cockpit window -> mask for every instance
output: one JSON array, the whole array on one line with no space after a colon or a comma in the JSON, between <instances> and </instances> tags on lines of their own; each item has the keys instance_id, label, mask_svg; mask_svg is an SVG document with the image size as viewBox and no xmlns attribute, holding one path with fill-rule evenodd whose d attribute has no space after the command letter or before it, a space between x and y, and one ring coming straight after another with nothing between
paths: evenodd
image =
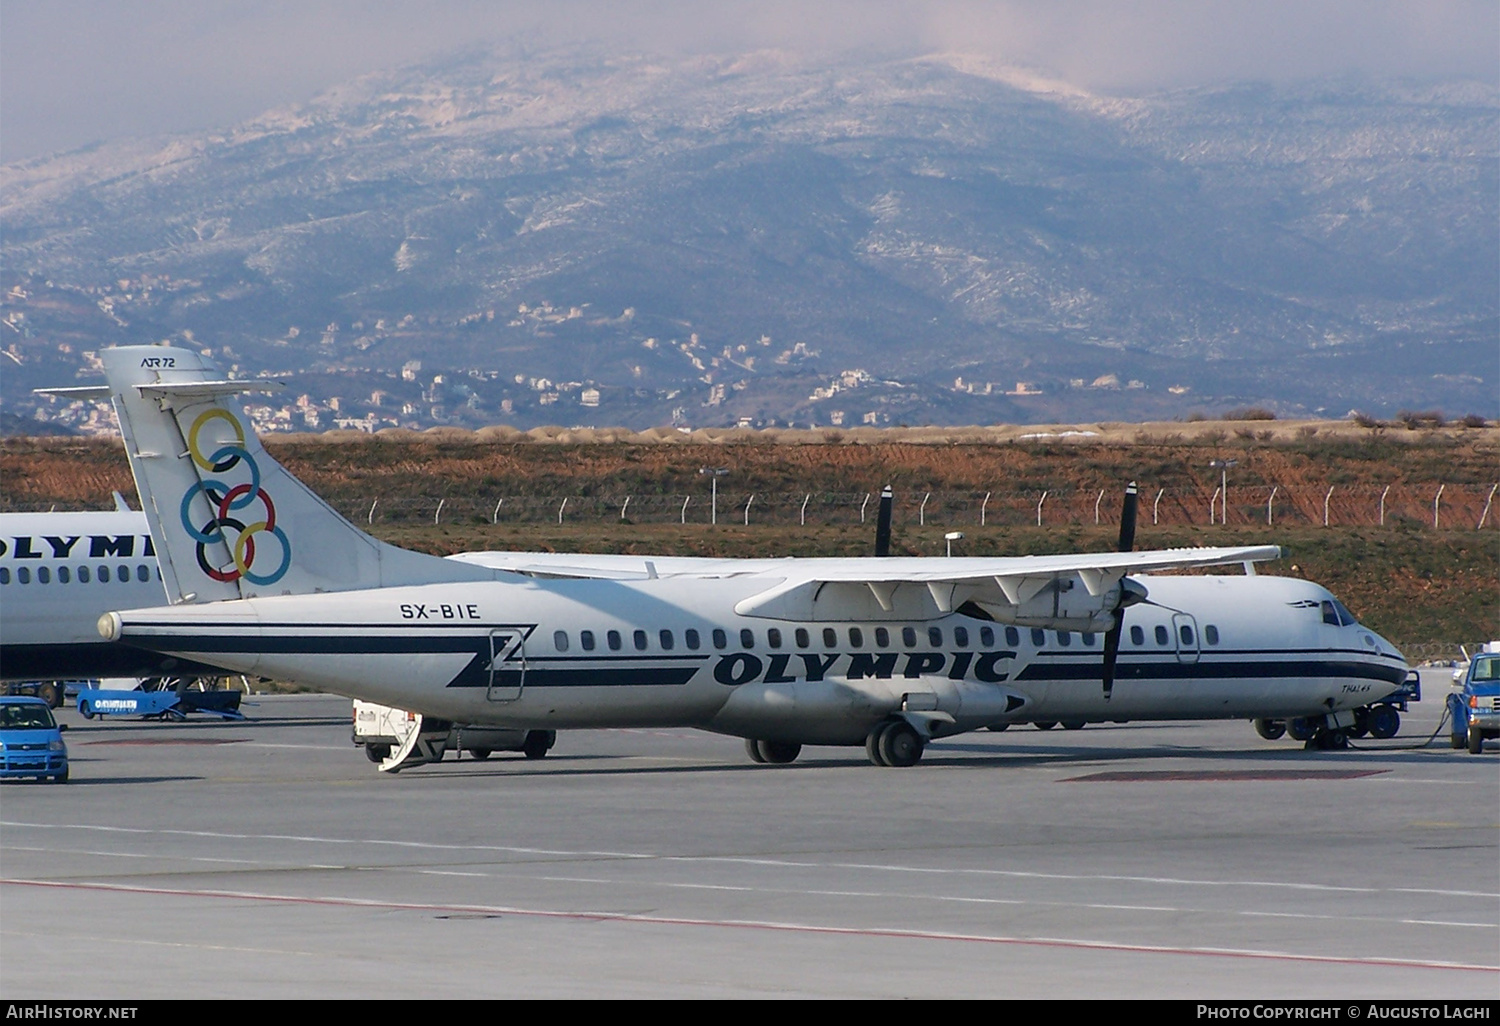
<instances>
[{"instance_id":1,"label":"cockpit window","mask_svg":"<svg viewBox=\"0 0 1500 1026\"><path fill-rule=\"evenodd\" d=\"M1324 600L1319 603L1324 624L1337 626L1350 626L1358 623L1351 612L1336 599Z\"/></svg>"}]
</instances>

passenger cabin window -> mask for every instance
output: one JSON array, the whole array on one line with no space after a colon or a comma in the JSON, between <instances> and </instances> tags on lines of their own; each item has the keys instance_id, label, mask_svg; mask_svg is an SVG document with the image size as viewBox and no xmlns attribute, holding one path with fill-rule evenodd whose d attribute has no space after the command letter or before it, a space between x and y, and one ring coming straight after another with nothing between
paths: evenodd
<instances>
[{"instance_id":1,"label":"passenger cabin window","mask_svg":"<svg viewBox=\"0 0 1500 1026\"><path fill-rule=\"evenodd\" d=\"M935 627L929 627L927 631L928 639L931 646L936 647L942 647L943 643L943 636L941 628Z\"/></svg>"},{"instance_id":2,"label":"passenger cabin window","mask_svg":"<svg viewBox=\"0 0 1500 1026\"><path fill-rule=\"evenodd\" d=\"M834 648L838 647L837 632L832 628L824 628L822 632L823 642L825 648Z\"/></svg>"},{"instance_id":3,"label":"passenger cabin window","mask_svg":"<svg viewBox=\"0 0 1500 1026\"><path fill-rule=\"evenodd\" d=\"M566 652L569 647L569 641L567 632L560 630L554 632L554 646L556 651L561 652Z\"/></svg>"},{"instance_id":4,"label":"passenger cabin window","mask_svg":"<svg viewBox=\"0 0 1500 1026\"><path fill-rule=\"evenodd\" d=\"M117 567L118 573L117 580L122 583L128 583L130 578L130 569L128 565L122 564Z\"/></svg>"},{"instance_id":5,"label":"passenger cabin window","mask_svg":"<svg viewBox=\"0 0 1500 1026\"><path fill-rule=\"evenodd\" d=\"M1092 633L1082 633L1081 636L1082 641L1085 646L1090 647L1095 646L1096 635Z\"/></svg>"},{"instance_id":6,"label":"passenger cabin window","mask_svg":"<svg viewBox=\"0 0 1500 1026\"><path fill-rule=\"evenodd\" d=\"M1034 627L1031 631L1031 639L1033 644L1040 648L1045 645L1046 639L1045 631Z\"/></svg>"},{"instance_id":7,"label":"passenger cabin window","mask_svg":"<svg viewBox=\"0 0 1500 1026\"><path fill-rule=\"evenodd\" d=\"M77 578L80 583L90 583L90 569L86 566L79 566L77 569Z\"/></svg>"},{"instance_id":8,"label":"passenger cabin window","mask_svg":"<svg viewBox=\"0 0 1500 1026\"><path fill-rule=\"evenodd\" d=\"M636 651L646 651L648 646L648 639L645 630L635 630L633 633L633 644Z\"/></svg>"},{"instance_id":9,"label":"passenger cabin window","mask_svg":"<svg viewBox=\"0 0 1500 1026\"><path fill-rule=\"evenodd\" d=\"M110 575L109 568L105 565L101 564L98 568L97 578L100 583L108 583L110 579Z\"/></svg>"},{"instance_id":10,"label":"passenger cabin window","mask_svg":"<svg viewBox=\"0 0 1500 1026\"><path fill-rule=\"evenodd\" d=\"M18 567L16 571L16 578L18 583L24 585L30 583L30 571L28 567Z\"/></svg>"},{"instance_id":11,"label":"passenger cabin window","mask_svg":"<svg viewBox=\"0 0 1500 1026\"><path fill-rule=\"evenodd\" d=\"M875 643L877 647L882 649L890 647L890 637L888 629L881 627L877 627L874 632L875 636Z\"/></svg>"},{"instance_id":12,"label":"passenger cabin window","mask_svg":"<svg viewBox=\"0 0 1500 1026\"><path fill-rule=\"evenodd\" d=\"M1011 647L1017 647L1020 643L1020 637L1019 630L1014 627L1006 627L1005 632L1006 644Z\"/></svg>"},{"instance_id":13,"label":"passenger cabin window","mask_svg":"<svg viewBox=\"0 0 1500 1026\"><path fill-rule=\"evenodd\" d=\"M138 564L136 571L136 577L138 582L147 583L151 580L151 572L148 566L144 564Z\"/></svg>"},{"instance_id":14,"label":"passenger cabin window","mask_svg":"<svg viewBox=\"0 0 1500 1026\"><path fill-rule=\"evenodd\" d=\"M1185 624L1180 626L1179 633L1180 640L1183 645L1190 646L1194 644L1194 634L1191 626Z\"/></svg>"},{"instance_id":15,"label":"passenger cabin window","mask_svg":"<svg viewBox=\"0 0 1500 1026\"><path fill-rule=\"evenodd\" d=\"M68 567L64 566L60 566L57 570L58 582L62 584L66 584L70 583L70 571Z\"/></svg>"},{"instance_id":16,"label":"passenger cabin window","mask_svg":"<svg viewBox=\"0 0 1500 1026\"><path fill-rule=\"evenodd\" d=\"M804 628L797 628L795 631L795 640L798 648L808 648L810 645L810 639L809 632Z\"/></svg>"},{"instance_id":17,"label":"passenger cabin window","mask_svg":"<svg viewBox=\"0 0 1500 1026\"><path fill-rule=\"evenodd\" d=\"M9 585L11 578L10 571L8 568L0 567L0 585Z\"/></svg>"},{"instance_id":18,"label":"passenger cabin window","mask_svg":"<svg viewBox=\"0 0 1500 1026\"><path fill-rule=\"evenodd\" d=\"M955 646L967 648L969 644L969 636L967 628L963 626L955 626L953 630L953 638Z\"/></svg>"},{"instance_id":19,"label":"passenger cabin window","mask_svg":"<svg viewBox=\"0 0 1500 1026\"><path fill-rule=\"evenodd\" d=\"M1143 646L1145 642L1143 629L1139 626L1132 626L1130 629L1130 640L1133 646Z\"/></svg>"},{"instance_id":20,"label":"passenger cabin window","mask_svg":"<svg viewBox=\"0 0 1500 1026\"><path fill-rule=\"evenodd\" d=\"M850 646L857 649L862 647L864 642L862 630L857 627L850 627L848 633Z\"/></svg>"},{"instance_id":21,"label":"passenger cabin window","mask_svg":"<svg viewBox=\"0 0 1500 1026\"><path fill-rule=\"evenodd\" d=\"M50 571L48 567L40 565L37 569L37 581L41 584L45 584L50 583Z\"/></svg>"},{"instance_id":22,"label":"passenger cabin window","mask_svg":"<svg viewBox=\"0 0 1500 1026\"><path fill-rule=\"evenodd\" d=\"M981 647L990 648L994 646L995 640L995 635L993 629L987 626L980 628L979 634Z\"/></svg>"},{"instance_id":23,"label":"passenger cabin window","mask_svg":"<svg viewBox=\"0 0 1500 1026\"><path fill-rule=\"evenodd\" d=\"M1058 646L1063 647L1069 647L1071 644L1071 632L1065 631L1060 631L1056 634Z\"/></svg>"},{"instance_id":24,"label":"passenger cabin window","mask_svg":"<svg viewBox=\"0 0 1500 1026\"><path fill-rule=\"evenodd\" d=\"M616 630L609 630L606 634L606 639L608 647L611 651L619 651L622 646L622 641L620 633Z\"/></svg>"},{"instance_id":25,"label":"passenger cabin window","mask_svg":"<svg viewBox=\"0 0 1500 1026\"><path fill-rule=\"evenodd\" d=\"M1161 646L1167 646L1170 642L1170 637L1167 628L1163 625L1157 625L1154 629L1154 635L1156 643Z\"/></svg>"},{"instance_id":26,"label":"passenger cabin window","mask_svg":"<svg viewBox=\"0 0 1500 1026\"><path fill-rule=\"evenodd\" d=\"M915 648L917 643L917 638L915 629L909 626L902 629L902 637L905 648Z\"/></svg>"},{"instance_id":27,"label":"passenger cabin window","mask_svg":"<svg viewBox=\"0 0 1500 1026\"><path fill-rule=\"evenodd\" d=\"M753 630L746 628L740 629L740 642L743 649L753 649L755 646L755 638Z\"/></svg>"},{"instance_id":28,"label":"passenger cabin window","mask_svg":"<svg viewBox=\"0 0 1500 1026\"><path fill-rule=\"evenodd\" d=\"M1207 643L1211 645L1217 645L1219 642L1219 631L1215 625L1207 625L1204 629L1204 637Z\"/></svg>"},{"instance_id":29,"label":"passenger cabin window","mask_svg":"<svg viewBox=\"0 0 1500 1026\"><path fill-rule=\"evenodd\" d=\"M689 628L685 630L684 635L687 648L695 651L699 649L701 645L701 638L698 630Z\"/></svg>"},{"instance_id":30,"label":"passenger cabin window","mask_svg":"<svg viewBox=\"0 0 1500 1026\"><path fill-rule=\"evenodd\" d=\"M719 628L712 629L712 640L715 648L721 650L727 648L727 634L723 629Z\"/></svg>"},{"instance_id":31,"label":"passenger cabin window","mask_svg":"<svg viewBox=\"0 0 1500 1026\"><path fill-rule=\"evenodd\" d=\"M663 651L671 651L674 647L674 640L673 631L666 629L659 630L659 639L660 645Z\"/></svg>"},{"instance_id":32,"label":"passenger cabin window","mask_svg":"<svg viewBox=\"0 0 1500 1026\"><path fill-rule=\"evenodd\" d=\"M583 650L592 652L595 648L595 637L592 631L586 630L580 631L580 643Z\"/></svg>"},{"instance_id":33,"label":"passenger cabin window","mask_svg":"<svg viewBox=\"0 0 1500 1026\"><path fill-rule=\"evenodd\" d=\"M779 649L782 645L782 635L780 629L776 628L769 628L767 631L767 643L769 648L774 649Z\"/></svg>"}]
</instances>

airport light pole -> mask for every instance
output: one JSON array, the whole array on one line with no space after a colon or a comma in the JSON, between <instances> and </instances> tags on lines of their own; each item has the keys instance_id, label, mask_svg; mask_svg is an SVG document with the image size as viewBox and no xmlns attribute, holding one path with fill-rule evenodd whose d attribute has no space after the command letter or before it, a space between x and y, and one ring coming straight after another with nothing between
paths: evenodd
<instances>
[{"instance_id":1,"label":"airport light pole","mask_svg":"<svg viewBox=\"0 0 1500 1026\"><path fill-rule=\"evenodd\" d=\"M962 540L965 536L963 532L955 531L945 533L946 549L946 556L952 557L952 549L954 541Z\"/></svg>"},{"instance_id":2,"label":"airport light pole","mask_svg":"<svg viewBox=\"0 0 1500 1026\"><path fill-rule=\"evenodd\" d=\"M701 467L698 474L709 476L711 481L711 524L716 525L716 517L717 477L729 474L729 468L722 468Z\"/></svg>"}]
</instances>

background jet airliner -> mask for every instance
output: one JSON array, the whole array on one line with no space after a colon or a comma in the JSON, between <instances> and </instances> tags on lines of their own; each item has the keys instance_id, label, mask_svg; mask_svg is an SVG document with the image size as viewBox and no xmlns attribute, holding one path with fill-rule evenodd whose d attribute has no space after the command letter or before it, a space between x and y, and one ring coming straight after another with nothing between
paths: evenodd
<instances>
[{"instance_id":1,"label":"background jet airliner","mask_svg":"<svg viewBox=\"0 0 1500 1026\"><path fill-rule=\"evenodd\" d=\"M162 604L166 597L145 515L131 510L116 496L116 510L91 512L0 513L0 681L54 681L104 677L223 676L223 670L100 638L97 628L98 617L111 609ZM60 698L60 691L51 688L48 699Z\"/></svg>"},{"instance_id":2,"label":"background jet airliner","mask_svg":"<svg viewBox=\"0 0 1500 1026\"><path fill-rule=\"evenodd\" d=\"M263 385L222 379L200 354L161 346L105 350L106 372L172 607L112 612L100 620L102 635L157 652L292 680L450 720L531 728L682 725L741 736L757 762L790 762L804 744L863 745L875 764L912 765L930 739L1010 722L1206 718L1315 718L1325 743L1336 745L1358 709L1394 691L1405 676L1406 663L1391 644L1358 624L1326 590L1309 582L1265 576L1145 577L1153 571L1260 561L1280 555L1274 545L1006 558L725 560L564 557L486 553L445 560L388 546L359 531L270 458L228 397Z\"/></svg>"}]
</instances>

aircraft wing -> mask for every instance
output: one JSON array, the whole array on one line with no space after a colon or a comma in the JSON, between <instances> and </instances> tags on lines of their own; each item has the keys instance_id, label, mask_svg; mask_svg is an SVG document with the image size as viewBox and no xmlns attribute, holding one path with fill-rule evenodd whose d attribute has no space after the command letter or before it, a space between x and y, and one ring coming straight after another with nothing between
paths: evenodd
<instances>
[{"instance_id":1,"label":"aircraft wing","mask_svg":"<svg viewBox=\"0 0 1500 1026\"><path fill-rule=\"evenodd\" d=\"M1105 631L1113 624L1115 611L1128 600L1124 592L1126 574L1243 563L1280 558L1277 546L1243 546L1000 558L807 560L805 568L783 563L779 571L787 576L778 584L737 603L737 613L798 621L879 619L931 619L965 607L969 613L998 621L1060 630ZM1145 594L1140 584L1130 585L1136 601Z\"/></svg>"}]
</instances>

